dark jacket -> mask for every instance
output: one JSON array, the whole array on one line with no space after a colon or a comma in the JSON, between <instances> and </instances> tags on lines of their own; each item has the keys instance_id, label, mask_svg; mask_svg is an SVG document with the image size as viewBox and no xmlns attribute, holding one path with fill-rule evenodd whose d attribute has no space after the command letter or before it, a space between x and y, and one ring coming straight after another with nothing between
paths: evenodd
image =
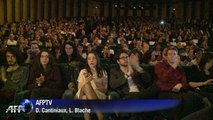
<instances>
[{"instance_id":1,"label":"dark jacket","mask_svg":"<svg viewBox=\"0 0 213 120\"><path fill-rule=\"evenodd\" d=\"M121 68L115 68L111 70L110 74L110 78L109 82L110 84L110 88L114 90L119 93L121 97L123 97L127 95L128 93L129 95L129 88L127 79L125 78L125 74L119 69ZM133 74L132 78L135 84L138 88L140 92L145 94L146 89L150 88L149 87L153 86L153 82L150 76L147 72L138 73L140 72L138 72ZM160 91L159 86L158 88L157 85L155 90ZM151 95L151 93L153 91L149 91Z\"/></svg>"},{"instance_id":2,"label":"dark jacket","mask_svg":"<svg viewBox=\"0 0 213 120\"><path fill-rule=\"evenodd\" d=\"M45 81L42 85L41 87L44 88L56 89L61 91L63 90L62 85L62 81L60 69L59 70L58 66L53 66L50 71L46 72L46 73L42 71L40 72L33 67L32 67L28 83L28 89L33 90L31 89L40 88L37 84L36 82L36 78L40 76L41 72L45 77Z\"/></svg>"}]
</instances>

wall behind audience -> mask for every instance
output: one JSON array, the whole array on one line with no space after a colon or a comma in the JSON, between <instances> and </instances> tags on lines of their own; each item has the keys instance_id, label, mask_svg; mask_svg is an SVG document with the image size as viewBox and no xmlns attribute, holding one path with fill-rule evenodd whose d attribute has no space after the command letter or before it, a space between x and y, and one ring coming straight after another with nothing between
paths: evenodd
<instances>
[{"instance_id":1,"label":"wall behind audience","mask_svg":"<svg viewBox=\"0 0 213 120\"><path fill-rule=\"evenodd\" d=\"M111 17L120 16L149 16L157 18L163 18L172 17L172 12L174 12L176 18L181 19L185 19L189 18L196 19L213 19L213 14L211 8L213 8L213 0L150 0L148 1L144 0L144 4L150 7L144 7L144 9L138 7L135 11L133 8L119 7L119 3L121 5L122 3L117 2L118 0L0 0L0 24L8 22L24 20L30 19L31 20L45 19L56 18L65 18L81 16L102 16L106 17L111 16ZM118 7L115 7L117 3ZM124 2L123 4L126 5ZM172 9L175 8L175 10ZM124 1L126 0L121 0Z\"/></svg>"},{"instance_id":2,"label":"wall behind audience","mask_svg":"<svg viewBox=\"0 0 213 120\"><path fill-rule=\"evenodd\" d=\"M3 7L4 3L3 5L3 0L0 0L0 12L1 10L0 15L0 24L2 24L4 20L4 5Z\"/></svg>"}]
</instances>

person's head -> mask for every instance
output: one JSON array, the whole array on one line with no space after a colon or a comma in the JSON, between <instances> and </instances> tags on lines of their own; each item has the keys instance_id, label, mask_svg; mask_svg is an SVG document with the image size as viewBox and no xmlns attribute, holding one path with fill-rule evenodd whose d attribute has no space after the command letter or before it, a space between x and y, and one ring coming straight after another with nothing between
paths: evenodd
<instances>
[{"instance_id":1,"label":"person's head","mask_svg":"<svg viewBox=\"0 0 213 120\"><path fill-rule=\"evenodd\" d=\"M54 46L53 50L57 53L61 52L61 46L59 45L55 46Z\"/></svg>"},{"instance_id":2,"label":"person's head","mask_svg":"<svg viewBox=\"0 0 213 120\"><path fill-rule=\"evenodd\" d=\"M38 42L34 41L32 42L31 43L30 49L33 54L37 55L41 52L40 51L39 47Z\"/></svg>"},{"instance_id":3,"label":"person's head","mask_svg":"<svg viewBox=\"0 0 213 120\"><path fill-rule=\"evenodd\" d=\"M95 69L97 73L98 77L102 77L103 76L102 69L100 63L100 59L98 55L95 51L92 51L88 52L88 54L86 58L86 68L89 73L92 74L92 70Z\"/></svg>"},{"instance_id":4,"label":"person's head","mask_svg":"<svg viewBox=\"0 0 213 120\"><path fill-rule=\"evenodd\" d=\"M87 43L88 42L88 38L86 37L83 38L83 43Z\"/></svg>"},{"instance_id":5,"label":"person's head","mask_svg":"<svg viewBox=\"0 0 213 120\"><path fill-rule=\"evenodd\" d=\"M15 36L12 34L10 34L9 37L10 40L14 40Z\"/></svg>"},{"instance_id":6,"label":"person's head","mask_svg":"<svg viewBox=\"0 0 213 120\"><path fill-rule=\"evenodd\" d=\"M128 52L129 48L127 43L123 43L122 45L122 49L125 50L127 50Z\"/></svg>"},{"instance_id":7,"label":"person's head","mask_svg":"<svg viewBox=\"0 0 213 120\"><path fill-rule=\"evenodd\" d=\"M108 41L109 39L109 44L114 44L114 40L113 37L109 36Z\"/></svg>"},{"instance_id":8,"label":"person's head","mask_svg":"<svg viewBox=\"0 0 213 120\"><path fill-rule=\"evenodd\" d=\"M157 51L161 51L161 44L159 43L157 43L155 49Z\"/></svg>"},{"instance_id":9,"label":"person's head","mask_svg":"<svg viewBox=\"0 0 213 120\"><path fill-rule=\"evenodd\" d=\"M84 30L81 31L82 36L86 35L86 31Z\"/></svg>"},{"instance_id":10,"label":"person's head","mask_svg":"<svg viewBox=\"0 0 213 120\"><path fill-rule=\"evenodd\" d=\"M103 49L103 53L108 53L110 49L108 45L105 45Z\"/></svg>"},{"instance_id":11,"label":"person's head","mask_svg":"<svg viewBox=\"0 0 213 120\"><path fill-rule=\"evenodd\" d=\"M25 46L26 42L25 41L26 39L22 36L20 34L18 41L19 46L22 45L20 46Z\"/></svg>"},{"instance_id":12,"label":"person's head","mask_svg":"<svg viewBox=\"0 0 213 120\"><path fill-rule=\"evenodd\" d=\"M144 53L149 50L149 44L148 43L144 41L142 44L142 49L143 53Z\"/></svg>"},{"instance_id":13,"label":"person's head","mask_svg":"<svg viewBox=\"0 0 213 120\"><path fill-rule=\"evenodd\" d=\"M100 66L100 61L98 56L96 52L92 51L90 51L87 56L86 58L87 64L87 65L90 69L95 68L96 70L97 65Z\"/></svg>"},{"instance_id":14,"label":"person's head","mask_svg":"<svg viewBox=\"0 0 213 120\"><path fill-rule=\"evenodd\" d=\"M120 50L116 55L116 57L115 57L117 61L117 62L120 66L124 66L127 67L128 66L129 58L128 51L124 50Z\"/></svg>"},{"instance_id":15,"label":"person's head","mask_svg":"<svg viewBox=\"0 0 213 120\"><path fill-rule=\"evenodd\" d=\"M84 49L82 44L78 44L77 47L77 49L79 53L83 52Z\"/></svg>"},{"instance_id":16,"label":"person's head","mask_svg":"<svg viewBox=\"0 0 213 120\"><path fill-rule=\"evenodd\" d=\"M172 46L168 48L166 54L167 55L166 58L167 62L173 64L176 60L176 59L178 56L178 52L177 48L176 48L173 46Z\"/></svg>"},{"instance_id":17,"label":"person's head","mask_svg":"<svg viewBox=\"0 0 213 120\"><path fill-rule=\"evenodd\" d=\"M5 54L6 60L8 65L11 66L19 65L22 61L22 58L20 50L16 47L10 47L6 50Z\"/></svg>"},{"instance_id":18,"label":"person's head","mask_svg":"<svg viewBox=\"0 0 213 120\"><path fill-rule=\"evenodd\" d=\"M195 58L197 61L199 63L204 52L204 50L200 48L196 48L195 52L196 50L195 57Z\"/></svg>"},{"instance_id":19,"label":"person's head","mask_svg":"<svg viewBox=\"0 0 213 120\"><path fill-rule=\"evenodd\" d=\"M36 41L40 41L40 35L38 34L36 34L35 39Z\"/></svg>"},{"instance_id":20,"label":"person's head","mask_svg":"<svg viewBox=\"0 0 213 120\"><path fill-rule=\"evenodd\" d=\"M55 59L59 59L59 58L61 55L61 47L59 46L55 46L53 49L52 54Z\"/></svg>"},{"instance_id":21,"label":"person's head","mask_svg":"<svg viewBox=\"0 0 213 120\"><path fill-rule=\"evenodd\" d=\"M71 56L73 54L75 46L72 42L66 42L64 46L64 49L67 56Z\"/></svg>"},{"instance_id":22,"label":"person's head","mask_svg":"<svg viewBox=\"0 0 213 120\"><path fill-rule=\"evenodd\" d=\"M140 62L141 52L137 49L136 48L134 49L130 52L130 56L129 57L130 61L136 62L139 63Z\"/></svg>"},{"instance_id":23,"label":"person's head","mask_svg":"<svg viewBox=\"0 0 213 120\"><path fill-rule=\"evenodd\" d=\"M41 72L43 75L52 73L52 71L55 65L55 61L52 55L52 53L51 55L47 49L43 49L38 55L37 57L36 55L36 59L37 63L36 61L32 66L32 70L33 72L37 77L40 76Z\"/></svg>"},{"instance_id":24,"label":"person's head","mask_svg":"<svg viewBox=\"0 0 213 120\"><path fill-rule=\"evenodd\" d=\"M167 53L167 49L168 49L166 46L164 49L163 47L162 54L163 60L166 60Z\"/></svg>"},{"instance_id":25,"label":"person's head","mask_svg":"<svg viewBox=\"0 0 213 120\"><path fill-rule=\"evenodd\" d=\"M69 62L73 61L80 60L80 56L78 52L77 53L77 49L74 43L70 42L66 42L63 47L62 51L62 55L61 55L63 59L63 62Z\"/></svg>"},{"instance_id":26,"label":"person's head","mask_svg":"<svg viewBox=\"0 0 213 120\"><path fill-rule=\"evenodd\" d=\"M45 51L42 51L41 54L40 59L41 65L47 65L49 62L49 53Z\"/></svg>"},{"instance_id":27,"label":"person's head","mask_svg":"<svg viewBox=\"0 0 213 120\"><path fill-rule=\"evenodd\" d=\"M40 65L44 67L45 65L45 67L49 67L53 65L55 63L54 59L51 54L50 54L48 50L42 50L39 54L38 56Z\"/></svg>"},{"instance_id":28,"label":"person's head","mask_svg":"<svg viewBox=\"0 0 213 120\"><path fill-rule=\"evenodd\" d=\"M140 39L137 39L136 42L136 46L137 48L141 48L142 42Z\"/></svg>"},{"instance_id":29,"label":"person's head","mask_svg":"<svg viewBox=\"0 0 213 120\"><path fill-rule=\"evenodd\" d=\"M87 52L89 52L93 50L93 47L90 43L87 47Z\"/></svg>"},{"instance_id":30,"label":"person's head","mask_svg":"<svg viewBox=\"0 0 213 120\"><path fill-rule=\"evenodd\" d=\"M204 71L205 70L209 70L213 65L213 54L208 52L206 54L205 52L202 56L200 61L198 65L199 65L200 70Z\"/></svg>"},{"instance_id":31,"label":"person's head","mask_svg":"<svg viewBox=\"0 0 213 120\"><path fill-rule=\"evenodd\" d=\"M188 53L189 57L189 58L194 59L199 51L200 50L195 47L195 46L191 46L191 48L190 48Z\"/></svg>"},{"instance_id":32,"label":"person's head","mask_svg":"<svg viewBox=\"0 0 213 120\"><path fill-rule=\"evenodd\" d=\"M187 60L188 56L188 53L183 49L179 49L179 52L180 60L183 61Z\"/></svg>"}]
</instances>

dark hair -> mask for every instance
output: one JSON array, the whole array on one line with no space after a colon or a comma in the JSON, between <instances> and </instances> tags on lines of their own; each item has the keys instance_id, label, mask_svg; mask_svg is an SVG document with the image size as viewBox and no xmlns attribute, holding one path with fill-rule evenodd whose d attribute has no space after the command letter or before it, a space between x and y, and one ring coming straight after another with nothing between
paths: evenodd
<instances>
[{"instance_id":1,"label":"dark hair","mask_svg":"<svg viewBox=\"0 0 213 120\"><path fill-rule=\"evenodd\" d=\"M211 61L212 59L213 61L213 54L208 52L206 54L205 52L202 56L200 61L198 65L201 71L204 71L205 65L206 63Z\"/></svg>"},{"instance_id":2,"label":"dark hair","mask_svg":"<svg viewBox=\"0 0 213 120\"><path fill-rule=\"evenodd\" d=\"M128 54L128 51L126 50L120 49L122 50L119 50L115 57L116 60L119 60L121 54L124 53Z\"/></svg>"},{"instance_id":3,"label":"dark hair","mask_svg":"<svg viewBox=\"0 0 213 120\"><path fill-rule=\"evenodd\" d=\"M96 68L97 74L97 75L99 78L103 76L103 70L100 64L100 59L98 55L95 51L92 51L88 52L86 59L86 64L85 68L91 75L92 73L87 61L88 59L89 54L94 54L96 58L97 62Z\"/></svg>"},{"instance_id":4,"label":"dark hair","mask_svg":"<svg viewBox=\"0 0 213 120\"><path fill-rule=\"evenodd\" d=\"M149 64L150 59L151 61L152 52L153 51L149 50L148 51L144 53L142 57L142 61L140 62L147 64Z\"/></svg>"},{"instance_id":5,"label":"dark hair","mask_svg":"<svg viewBox=\"0 0 213 120\"><path fill-rule=\"evenodd\" d=\"M30 46L35 45L37 45L40 49L39 43L38 42L34 40L35 41L31 41Z\"/></svg>"},{"instance_id":6,"label":"dark hair","mask_svg":"<svg viewBox=\"0 0 213 120\"><path fill-rule=\"evenodd\" d=\"M23 60L21 52L17 47L8 47L6 51L5 52L5 57L7 52L8 52L12 54L13 54L16 59L17 63L19 64L23 63Z\"/></svg>"},{"instance_id":7,"label":"dark hair","mask_svg":"<svg viewBox=\"0 0 213 120\"><path fill-rule=\"evenodd\" d=\"M155 42L154 47L155 45L155 49L158 44L161 48L162 47L162 43L158 42Z\"/></svg>"},{"instance_id":8,"label":"dark hair","mask_svg":"<svg viewBox=\"0 0 213 120\"><path fill-rule=\"evenodd\" d=\"M142 47L144 44L148 44L149 45L148 41L143 41L142 43Z\"/></svg>"},{"instance_id":9,"label":"dark hair","mask_svg":"<svg viewBox=\"0 0 213 120\"><path fill-rule=\"evenodd\" d=\"M70 42L66 42L63 47L62 51L61 60L60 61L65 63L73 61L79 61L81 58L77 51L77 49L75 45L73 44L75 43ZM73 60L69 61L68 58L68 57L66 53L65 48L66 45L68 45L72 46L73 50L73 52L71 56L71 59Z\"/></svg>"},{"instance_id":10,"label":"dark hair","mask_svg":"<svg viewBox=\"0 0 213 120\"><path fill-rule=\"evenodd\" d=\"M33 64L32 69L33 69L36 76L40 75L40 73L45 74L43 75L51 73L51 70L52 72L54 65L55 67L55 61L52 55L48 50L45 49L43 50L38 54L36 62ZM46 72L44 69L40 61L41 55L43 52L47 52L49 56L49 63L48 61Z\"/></svg>"},{"instance_id":11,"label":"dark hair","mask_svg":"<svg viewBox=\"0 0 213 120\"><path fill-rule=\"evenodd\" d=\"M130 55L133 54L137 54L137 52L140 56L141 54L141 53L137 48L133 48L135 49L131 50Z\"/></svg>"},{"instance_id":12,"label":"dark hair","mask_svg":"<svg viewBox=\"0 0 213 120\"><path fill-rule=\"evenodd\" d=\"M61 46L57 45L53 47L52 53L53 57L55 57L56 51L56 50L60 50L61 52Z\"/></svg>"},{"instance_id":13,"label":"dark hair","mask_svg":"<svg viewBox=\"0 0 213 120\"><path fill-rule=\"evenodd\" d=\"M167 55L169 50L175 50L177 53L178 55L178 50L175 46L172 46L168 47L166 54Z\"/></svg>"},{"instance_id":14,"label":"dark hair","mask_svg":"<svg viewBox=\"0 0 213 120\"><path fill-rule=\"evenodd\" d=\"M84 47L83 44L79 43L81 44L77 44L77 48L79 46Z\"/></svg>"},{"instance_id":15,"label":"dark hair","mask_svg":"<svg viewBox=\"0 0 213 120\"><path fill-rule=\"evenodd\" d=\"M132 50L131 49L130 56L132 54L136 55L136 54L140 55L138 56L139 58L140 65L142 62L142 58L143 54L142 53L139 49L135 48Z\"/></svg>"}]
</instances>

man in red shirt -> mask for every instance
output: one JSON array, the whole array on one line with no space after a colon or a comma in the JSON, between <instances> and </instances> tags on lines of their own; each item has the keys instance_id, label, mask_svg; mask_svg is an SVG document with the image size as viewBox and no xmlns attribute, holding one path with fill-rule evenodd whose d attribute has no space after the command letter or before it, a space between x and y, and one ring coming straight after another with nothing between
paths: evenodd
<instances>
[{"instance_id":1,"label":"man in red shirt","mask_svg":"<svg viewBox=\"0 0 213 120\"><path fill-rule=\"evenodd\" d=\"M169 92L181 92L179 91L184 90L186 91L189 87L188 83L186 79L186 77L182 69L179 65L180 61L180 57L178 55L177 49L173 47L172 47L168 49L167 54L167 60L166 62L162 62L158 63L155 67L155 79L158 85L161 87L162 91Z\"/></svg>"},{"instance_id":2,"label":"man in red shirt","mask_svg":"<svg viewBox=\"0 0 213 120\"><path fill-rule=\"evenodd\" d=\"M162 91L159 96L160 98L179 99L181 100L181 104L173 109L171 110L169 110L168 118L173 120L178 119L198 110L202 108L203 106L202 100L201 97L198 96L191 92L189 92L189 85L186 79L186 75L185 75L183 70L179 63L180 63L180 57L179 57L177 49L174 47L169 47L167 51L166 61L157 63L155 67L155 79L156 83L160 86Z\"/></svg>"}]
</instances>

